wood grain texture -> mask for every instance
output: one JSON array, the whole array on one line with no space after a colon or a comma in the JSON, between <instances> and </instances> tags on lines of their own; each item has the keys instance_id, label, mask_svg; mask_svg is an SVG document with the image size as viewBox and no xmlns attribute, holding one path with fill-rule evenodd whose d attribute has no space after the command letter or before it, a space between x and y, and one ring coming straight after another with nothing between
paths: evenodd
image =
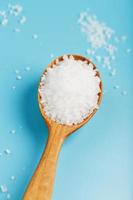
<instances>
[{"instance_id":1,"label":"wood grain texture","mask_svg":"<svg viewBox=\"0 0 133 200\"><path fill-rule=\"evenodd\" d=\"M61 136L64 134L60 134L65 130L62 130L62 127L58 127L58 125L54 126L49 130L49 136L45 151L38 166L34 175L26 191L23 199L26 200L47 200L51 199L51 197L53 186L56 168L56 164L61 146L64 140L64 137Z\"/></svg>"},{"instance_id":2,"label":"wood grain texture","mask_svg":"<svg viewBox=\"0 0 133 200\"><path fill-rule=\"evenodd\" d=\"M92 113L90 113L81 123L74 125L70 125L72 126L58 124L54 121L52 120L45 114L43 106L41 103L41 97L38 91L38 100L39 106L42 116L44 119L49 129L49 135L48 140L45 151L43 154L38 166L34 174L26 191L24 195L23 200L51 200L53 186L54 182L56 167L57 160L58 158L59 152L64 140L68 135L72 133L78 129L90 120L95 113L96 113L97 109L94 109ZM73 55L74 59L79 60L85 61L88 63L92 63L89 59L79 55ZM62 61L63 60L63 56L61 56L53 61L47 66L52 68L56 63L58 59L58 61ZM100 82L100 86L101 92L97 95L99 95L98 101L98 105L100 105L102 97L102 81ZM98 71L97 72L96 76L100 77L100 75ZM41 82L40 80L39 87L40 89L41 87ZM43 72L47 74L47 69ZM95 69L97 68L96 67L93 63Z\"/></svg>"}]
</instances>

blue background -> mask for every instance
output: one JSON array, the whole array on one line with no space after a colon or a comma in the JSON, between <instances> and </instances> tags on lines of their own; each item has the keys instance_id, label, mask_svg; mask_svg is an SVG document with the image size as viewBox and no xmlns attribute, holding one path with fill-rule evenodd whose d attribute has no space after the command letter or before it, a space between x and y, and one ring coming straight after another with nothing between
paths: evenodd
<instances>
[{"instance_id":1,"label":"blue background","mask_svg":"<svg viewBox=\"0 0 133 200\"><path fill-rule=\"evenodd\" d=\"M16 33L11 30L19 26L15 20L10 23L6 28L0 27L0 152L3 154L0 157L0 185L7 184L9 192L12 200L21 200L25 189L42 154L47 138L47 128L41 117L38 107L37 98L37 90L39 78L47 64L51 61L50 55L52 52L55 56L59 56L65 53L74 53L86 55L85 53L88 45L84 36L80 31L80 27L78 23L79 13L89 7L101 20L106 22L121 35L126 34L128 38L127 42L122 47L118 59L116 60L118 76L110 77L107 71L99 65L98 67L100 71L106 92L100 109L90 122L69 137L64 144L59 159L55 184L53 195L53 200L70 200L74 199L79 200L133 200L133 168L132 147L133 137L132 112L133 108L132 87L132 75L133 71L132 64L133 53L127 54L122 53L127 48L133 49L133 42L132 38L133 32L133 28L131 22L133 18L132 8L133 4L131 0L112 0L108 1L104 0L66 0L68 1L57 0L41 1L23 0L19 2L12 0L11 3L20 3L24 8L24 13L27 18L27 23L21 26L21 33ZM4 1L0 0L0 9L6 8L9 1ZM23 80L16 80L15 69L19 70ZM11 155L6 155L2 152L7 148L11 150ZM112 87L117 84L120 84L120 89L116 91ZM0 192L0 200L6 199L6 195ZM38 34L38 40L31 39L34 33ZM126 97L121 95L121 91L125 89L127 93ZM28 66L31 67L31 71L27 72L23 69ZM11 181L10 178L13 174L16 178L16 181ZM13 129L17 130L15 134L9 133ZM12 90L12 85L16 85L16 90Z\"/></svg>"}]
</instances>

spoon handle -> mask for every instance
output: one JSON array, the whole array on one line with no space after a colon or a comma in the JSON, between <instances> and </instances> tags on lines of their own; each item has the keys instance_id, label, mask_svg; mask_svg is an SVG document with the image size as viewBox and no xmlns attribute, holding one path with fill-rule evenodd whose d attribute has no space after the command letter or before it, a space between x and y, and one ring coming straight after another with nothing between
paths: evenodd
<instances>
[{"instance_id":1,"label":"spoon handle","mask_svg":"<svg viewBox=\"0 0 133 200\"><path fill-rule=\"evenodd\" d=\"M56 169L56 165L60 149L63 143L64 139L64 137L62 137L61 131L62 131L60 127L55 127L57 126L50 128L49 133L48 141L46 147L39 164L34 174L26 191L24 195L23 200L50 200L51 198L54 181L55 173Z\"/></svg>"}]
</instances>

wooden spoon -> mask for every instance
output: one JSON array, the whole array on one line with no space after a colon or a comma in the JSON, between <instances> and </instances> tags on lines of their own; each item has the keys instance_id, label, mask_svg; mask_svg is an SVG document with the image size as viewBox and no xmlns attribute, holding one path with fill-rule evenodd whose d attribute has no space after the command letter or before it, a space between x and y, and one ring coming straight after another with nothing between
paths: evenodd
<instances>
[{"instance_id":1,"label":"wooden spoon","mask_svg":"<svg viewBox=\"0 0 133 200\"><path fill-rule=\"evenodd\" d=\"M41 97L38 91L38 100L41 113L48 127L49 132L47 144L44 152L37 168L33 176L25 193L24 196L23 200L50 200L52 195L52 191L54 182L56 167L56 165L60 149L66 137L78 129L90 120L92 116L96 113L97 109L93 110L93 111L85 120L80 123L76 125L71 125L71 126L59 124L52 120L46 115L44 111L43 106L41 103ZM88 63L92 62L88 59L79 55L73 55L74 59L79 60L85 61ZM100 86L101 92L99 93L98 104L99 105L100 105L102 96L102 82L100 82ZM47 66L50 67L54 67L52 66L56 64L57 59L56 59ZM62 56L58 58L58 62L63 60L63 56ZM100 76L99 72L97 72L96 76L100 77ZM39 84L39 89L41 86L41 84ZM97 67L93 64L94 65L94 69ZM46 73L46 70L43 72Z\"/></svg>"}]
</instances>

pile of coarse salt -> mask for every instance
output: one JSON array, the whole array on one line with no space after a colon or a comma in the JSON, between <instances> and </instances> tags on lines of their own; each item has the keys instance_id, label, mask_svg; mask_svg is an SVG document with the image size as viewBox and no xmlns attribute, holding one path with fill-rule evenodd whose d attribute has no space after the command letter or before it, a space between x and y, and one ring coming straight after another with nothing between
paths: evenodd
<instances>
[{"instance_id":1,"label":"pile of coarse salt","mask_svg":"<svg viewBox=\"0 0 133 200\"><path fill-rule=\"evenodd\" d=\"M98 95L100 91L100 79L97 75L97 72L92 63L88 63L85 61L75 60L73 56L67 57L69 56L64 56L64 61L57 61L55 66L47 69L47 73L42 76L40 85L39 89L39 93L41 97L41 103L43 106L44 111L48 117L55 121L59 123L68 125L77 124L83 121L89 114L93 112L94 109L98 108L98 100L99 96Z\"/></svg>"}]
</instances>

